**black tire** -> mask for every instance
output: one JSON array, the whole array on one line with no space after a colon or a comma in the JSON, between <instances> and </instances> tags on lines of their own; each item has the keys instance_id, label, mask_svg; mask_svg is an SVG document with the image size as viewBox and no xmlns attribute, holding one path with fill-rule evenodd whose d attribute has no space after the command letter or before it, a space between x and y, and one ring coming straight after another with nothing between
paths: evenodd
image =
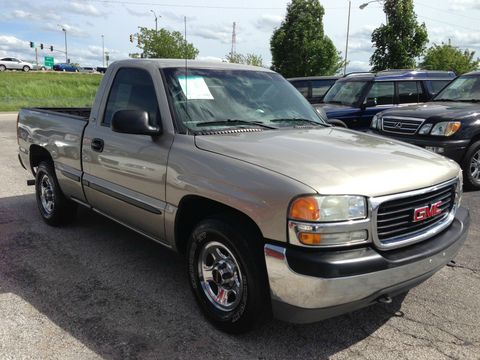
<instances>
[{"instance_id":1,"label":"black tire","mask_svg":"<svg viewBox=\"0 0 480 360\"><path fill-rule=\"evenodd\" d=\"M6 70L6 66L4 65L0 65L0 72L2 72Z\"/></svg>"},{"instance_id":2,"label":"black tire","mask_svg":"<svg viewBox=\"0 0 480 360\"><path fill-rule=\"evenodd\" d=\"M24 66L23 69L24 72L26 72L30 71L30 67L28 66Z\"/></svg>"},{"instance_id":3,"label":"black tire","mask_svg":"<svg viewBox=\"0 0 480 360\"><path fill-rule=\"evenodd\" d=\"M263 240L258 232L234 218L224 217L214 217L202 221L196 226L189 239L187 250L187 261L189 281L197 302L207 319L215 326L223 331L236 334L245 332L257 327L270 317L271 311L267 275L263 253ZM222 287L218 286L214 279L227 283L231 282L236 285L226 284L222 294L227 293L225 297L225 307L231 302L232 308L225 308L212 298L218 298ZM209 269L201 264L208 264L208 256L211 256L212 268L212 278L211 282L202 281L204 278L202 269ZM228 264L215 262L209 251L215 252L215 246L221 250L224 255L233 255L222 259ZM205 288L213 290L212 296ZM227 272L233 268L240 271ZM240 279L238 283L232 279ZM217 291L216 297L214 292L216 287ZM234 295L236 289L238 297ZM206 258L206 262L201 261Z\"/></svg>"},{"instance_id":4,"label":"black tire","mask_svg":"<svg viewBox=\"0 0 480 360\"><path fill-rule=\"evenodd\" d=\"M476 142L470 145L462 161L461 165L463 172L464 184L467 189L476 190L480 190L480 141L476 141Z\"/></svg>"},{"instance_id":5,"label":"black tire","mask_svg":"<svg viewBox=\"0 0 480 360\"><path fill-rule=\"evenodd\" d=\"M58 226L65 225L73 221L75 217L77 208L77 204L66 198L62 192L58 183L52 164L48 162L41 162L37 168L35 185L36 193L36 198L38 207L43 220L48 224L54 226Z\"/></svg>"},{"instance_id":6,"label":"black tire","mask_svg":"<svg viewBox=\"0 0 480 360\"><path fill-rule=\"evenodd\" d=\"M328 119L328 123L336 127L348 128L348 126L342 121L338 119Z\"/></svg>"}]
</instances>

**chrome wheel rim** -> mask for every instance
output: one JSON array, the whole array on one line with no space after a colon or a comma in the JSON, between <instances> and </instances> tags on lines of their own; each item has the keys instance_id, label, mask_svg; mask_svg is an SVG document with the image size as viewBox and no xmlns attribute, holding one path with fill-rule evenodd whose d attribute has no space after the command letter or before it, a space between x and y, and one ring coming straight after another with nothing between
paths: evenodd
<instances>
[{"instance_id":1,"label":"chrome wheel rim","mask_svg":"<svg viewBox=\"0 0 480 360\"><path fill-rule=\"evenodd\" d=\"M470 164L470 172L471 178L477 182L479 182L480 180L480 150L479 150L472 156Z\"/></svg>"},{"instance_id":2,"label":"chrome wheel rim","mask_svg":"<svg viewBox=\"0 0 480 360\"><path fill-rule=\"evenodd\" d=\"M232 311L237 307L241 300L243 289L243 277L238 262L230 250L221 243L217 242L210 242L205 244L200 253L198 259L198 271L200 283L203 291L208 300L218 309L225 312Z\"/></svg>"},{"instance_id":3,"label":"chrome wheel rim","mask_svg":"<svg viewBox=\"0 0 480 360\"><path fill-rule=\"evenodd\" d=\"M48 176L48 175L45 174L41 177L40 182L40 198L43 210L48 214L52 214L54 207L54 200L55 200L52 183Z\"/></svg>"}]
</instances>

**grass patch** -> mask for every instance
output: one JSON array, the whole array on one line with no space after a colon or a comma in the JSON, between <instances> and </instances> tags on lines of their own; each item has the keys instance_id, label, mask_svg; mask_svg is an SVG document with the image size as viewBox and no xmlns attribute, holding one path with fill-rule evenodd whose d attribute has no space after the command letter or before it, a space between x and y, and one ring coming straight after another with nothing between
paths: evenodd
<instances>
[{"instance_id":1,"label":"grass patch","mask_svg":"<svg viewBox=\"0 0 480 360\"><path fill-rule=\"evenodd\" d=\"M26 107L91 107L98 87L102 78L101 74L75 73L41 72L0 72L0 111L17 111L21 108Z\"/></svg>"}]
</instances>

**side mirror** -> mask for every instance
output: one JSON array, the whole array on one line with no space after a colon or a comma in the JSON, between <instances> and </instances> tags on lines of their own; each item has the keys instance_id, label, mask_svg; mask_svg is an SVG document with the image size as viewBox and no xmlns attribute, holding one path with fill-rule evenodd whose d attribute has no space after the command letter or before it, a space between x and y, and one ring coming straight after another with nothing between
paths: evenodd
<instances>
[{"instance_id":1,"label":"side mirror","mask_svg":"<svg viewBox=\"0 0 480 360\"><path fill-rule=\"evenodd\" d=\"M365 108L373 107L377 106L377 100L374 98L371 98L367 99L365 103L364 103L362 107Z\"/></svg>"},{"instance_id":2,"label":"side mirror","mask_svg":"<svg viewBox=\"0 0 480 360\"><path fill-rule=\"evenodd\" d=\"M121 110L114 113L111 123L111 127L112 131L122 133L134 134L141 135L161 135L161 128L158 126L153 126L149 124L149 116L148 112L140 110Z\"/></svg>"}]
</instances>

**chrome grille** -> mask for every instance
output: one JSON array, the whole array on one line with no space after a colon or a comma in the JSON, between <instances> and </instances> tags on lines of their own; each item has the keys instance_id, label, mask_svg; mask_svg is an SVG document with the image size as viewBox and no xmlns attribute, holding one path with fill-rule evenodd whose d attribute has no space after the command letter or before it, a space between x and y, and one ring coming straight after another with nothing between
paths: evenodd
<instances>
[{"instance_id":1,"label":"chrome grille","mask_svg":"<svg viewBox=\"0 0 480 360\"><path fill-rule=\"evenodd\" d=\"M383 131L388 132L402 134L415 134L418 130L424 121L424 119L413 118L399 117L387 117L382 117L382 127Z\"/></svg>"},{"instance_id":2,"label":"chrome grille","mask_svg":"<svg viewBox=\"0 0 480 360\"><path fill-rule=\"evenodd\" d=\"M404 240L410 236L414 236L417 234L435 226L446 219L450 214L454 206L455 198L455 191L456 184L449 184L449 185L435 189L429 192L412 196L385 201L379 205L376 219L377 237L381 244L386 244L394 242L397 240ZM414 217L415 210L423 207L429 207L433 204L440 201L443 203L438 207L442 210L440 214L426 219L415 222Z\"/></svg>"}]
</instances>

